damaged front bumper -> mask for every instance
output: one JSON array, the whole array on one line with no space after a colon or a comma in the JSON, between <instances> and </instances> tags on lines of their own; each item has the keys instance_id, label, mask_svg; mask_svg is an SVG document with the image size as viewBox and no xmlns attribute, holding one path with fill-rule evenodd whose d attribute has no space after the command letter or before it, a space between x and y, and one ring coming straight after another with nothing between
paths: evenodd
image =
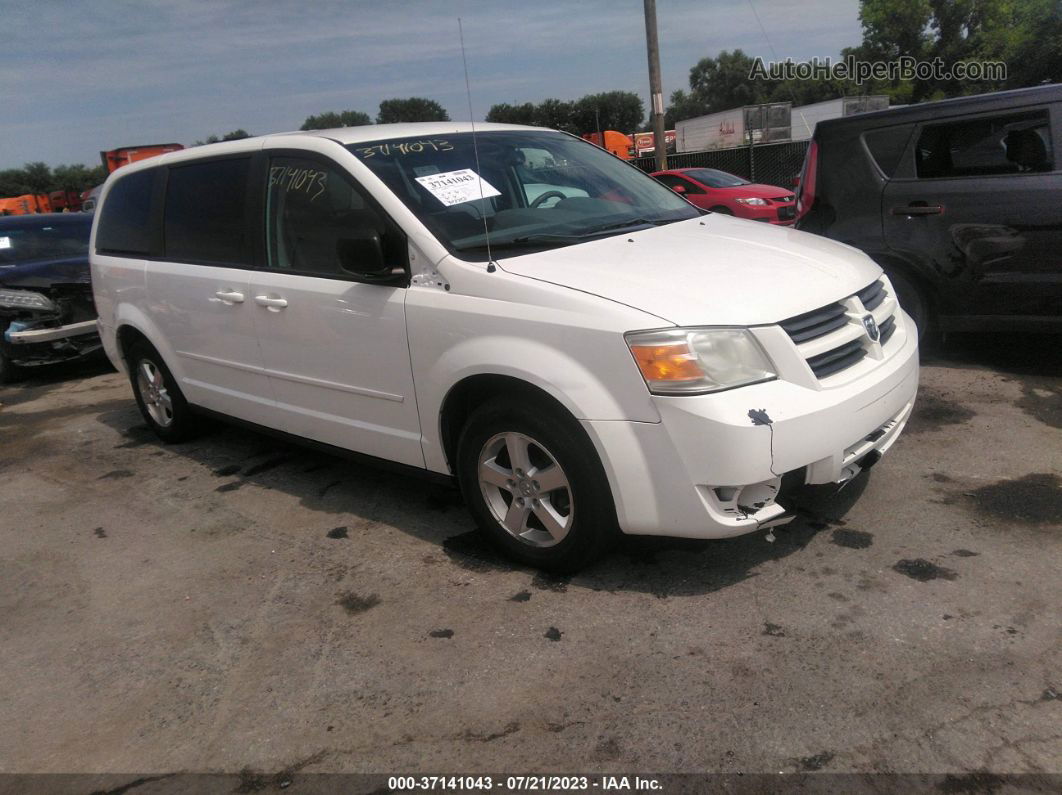
<instances>
[{"instance_id":1,"label":"damaged front bumper","mask_svg":"<svg viewBox=\"0 0 1062 795\"><path fill-rule=\"evenodd\" d=\"M48 308L39 310L20 307L0 307L0 352L10 362L21 367L30 367L57 363L85 356L101 348L91 291L87 285L57 286L50 290L26 294L46 295ZM8 295L15 291L5 290Z\"/></svg>"},{"instance_id":2,"label":"damaged front bumper","mask_svg":"<svg viewBox=\"0 0 1062 795\"><path fill-rule=\"evenodd\" d=\"M661 417L660 423L584 420L582 424L600 452L615 500L620 528L626 533L697 538L726 538L765 529L790 521L793 517L777 500L783 481L807 484L844 483L875 464L896 441L910 416L918 384L918 353L915 335L896 336L897 350L868 374L838 386L813 390L781 379L705 396L653 398Z\"/></svg>"}]
</instances>

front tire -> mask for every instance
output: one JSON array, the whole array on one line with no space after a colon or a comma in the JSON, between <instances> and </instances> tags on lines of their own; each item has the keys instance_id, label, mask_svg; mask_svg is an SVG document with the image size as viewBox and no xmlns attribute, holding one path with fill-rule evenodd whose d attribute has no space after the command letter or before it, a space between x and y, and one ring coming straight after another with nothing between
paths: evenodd
<instances>
[{"instance_id":1,"label":"front tire","mask_svg":"<svg viewBox=\"0 0 1062 795\"><path fill-rule=\"evenodd\" d=\"M507 555L521 563L556 572L572 572L588 564L603 552L616 529L615 508L605 474L594 448L575 419L541 402L505 399L488 402L472 412L460 436L456 460L457 477L469 509L482 531Z\"/></svg>"},{"instance_id":2,"label":"front tire","mask_svg":"<svg viewBox=\"0 0 1062 795\"><path fill-rule=\"evenodd\" d=\"M149 426L160 439L168 444L185 441L193 437L198 431L196 419L171 373L158 353L151 345L142 340L131 345L127 358L131 383L136 401L142 415Z\"/></svg>"}]
</instances>

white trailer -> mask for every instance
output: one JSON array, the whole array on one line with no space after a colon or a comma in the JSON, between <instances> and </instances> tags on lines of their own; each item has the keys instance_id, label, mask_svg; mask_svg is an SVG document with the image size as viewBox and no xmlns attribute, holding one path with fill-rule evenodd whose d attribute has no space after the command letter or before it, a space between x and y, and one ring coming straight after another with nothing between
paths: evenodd
<instances>
[{"instance_id":1,"label":"white trailer","mask_svg":"<svg viewBox=\"0 0 1062 795\"><path fill-rule=\"evenodd\" d=\"M888 97L883 94L857 97L845 97L792 108L791 121L791 140L797 141L810 139L818 122L834 118L853 115L864 112L889 108Z\"/></svg>"},{"instance_id":2,"label":"white trailer","mask_svg":"<svg viewBox=\"0 0 1062 795\"><path fill-rule=\"evenodd\" d=\"M731 148L745 144L744 108L737 108L677 122L675 129L677 153Z\"/></svg>"}]
</instances>

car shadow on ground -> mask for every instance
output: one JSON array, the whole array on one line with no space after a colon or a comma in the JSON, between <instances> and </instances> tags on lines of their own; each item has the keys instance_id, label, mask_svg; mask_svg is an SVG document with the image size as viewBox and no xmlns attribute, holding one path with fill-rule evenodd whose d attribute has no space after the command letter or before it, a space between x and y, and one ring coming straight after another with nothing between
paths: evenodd
<instances>
[{"instance_id":1,"label":"car shadow on ground","mask_svg":"<svg viewBox=\"0 0 1062 795\"><path fill-rule=\"evenodd\" d=\"M945 337L923 347L922 364L968 369L988 369L1014 376L1045 377L1062 377L1062 334L1010 333L996 332L992 333L949 333Z\"/></svg>"},{"instance_id":2,"label":"car shadow on ground","mask_svg":"<svg viewBox=\"0 0 1062 795\"><path fill-rule=\"evenodd\" d=\"M944 341L922 354L922 365L957 369L983 371L1001 374L1004 380L1016 383L1021 390L1021 396L1016 403L1025 413L1037 420L1055 428L1062 428L1062 334L979 333L949 334ZM933 408L930 404L935 400L939 403L939 396L924 394L921 409Z\"/></svg>"},{"instance_id":3,"label":"car shadow on ground","mask_svg":"<svg viewBox=\"0 0 1062 795\"><path fill-rule=\"evenodd\" d=\"M535 587L560 591L572 586L601 591L634 591L662 597L707 594L750 578L762 564L789 556L803 548L823 529L845 525L843 518L867 485L868 472L839 490L836 486L802 489L788 504L798 515L791 524L774 530L775 541L769 542L764 531L726 540L708 541L620 536L614 551L603 560L573 577L551 576L514 564L498 553L476 529L457 489L313 450L244 428L211 421L203 435L188 443L164 446L145 425L131 399L127 405L102 411L98 420L118 431L125 439L114 447L129 451L132 473L146 456L177 455L212 472L200 496L226 499L231 493L250 486L280 491L297 498L302 506L320 518L309 532L325 534L326 529L350 537L371 532L376 525L390 526L436 547L454 566L476 572L529 571ZM183 479L182 489L203 478Z\"/></svg>"},{"instance_id":4,"label":"car shadow on ground","mask_svg":"<svg viewBox=\"0 0 1062 795\"><path fill-rule=\"evenodd\" d=\"M100 351L84 357L64 362L23 369L23 376L13 383L0 386L0 404L12 406L33 401L71 381L86 379L116 371L104 354Z\"/></svg>"}]
</instances>

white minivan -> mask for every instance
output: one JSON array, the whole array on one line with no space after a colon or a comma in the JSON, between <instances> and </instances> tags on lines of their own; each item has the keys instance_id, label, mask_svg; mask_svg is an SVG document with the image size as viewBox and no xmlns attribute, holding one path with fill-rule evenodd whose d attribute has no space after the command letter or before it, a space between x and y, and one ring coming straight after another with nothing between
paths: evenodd
<instances>
[{"instance_id":1,"label":"white minivan","mask_svg":"<svg viewBox=\"0 0 1062 795\"><path fill-rule=\"evenodd\" d=\"M509 125L436 123L361 127L268 136L193 148L122 167L107 180L95 218L90 255L100 334L112 363L127 374L146 422L167 442L189 437L200 413L215 414L457 481L477 523L512 557L556 571L578 568L606 548L613 532L718 539L771 527L793 518L776 500L782 479L811 484L846 481L876 461L894 443L911 412L918 381L917 336L880 267L854 248L797 231L700 211L652 178L587 142L560 132Z\"/></svg>"}]
</instances>

